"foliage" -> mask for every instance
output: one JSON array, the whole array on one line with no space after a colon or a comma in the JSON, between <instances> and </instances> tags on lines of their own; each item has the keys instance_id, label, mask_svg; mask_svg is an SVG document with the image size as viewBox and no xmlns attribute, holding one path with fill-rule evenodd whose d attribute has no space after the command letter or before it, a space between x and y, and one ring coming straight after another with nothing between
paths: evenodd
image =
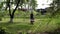
<instances>
[{"instance_id":1,"label":"foliage","mask_svg":"<svg viewBox=\"0 0 60 34\"><path fill-rule=\"evenodd\" d=\"M0 34L6 34L6 28L4 27L0 27Z\"/></svg>"},{"instance_id":2,"label":"foliage","mask_svg":"<svg viewBox=\"0 0 60 34\"><path fill-rule=\"evenodd\" d=\"M37 1L35 0L31 0L31 3L30 3L33 9L34 11L37 6Z\"/></svg>"}]
</instances>

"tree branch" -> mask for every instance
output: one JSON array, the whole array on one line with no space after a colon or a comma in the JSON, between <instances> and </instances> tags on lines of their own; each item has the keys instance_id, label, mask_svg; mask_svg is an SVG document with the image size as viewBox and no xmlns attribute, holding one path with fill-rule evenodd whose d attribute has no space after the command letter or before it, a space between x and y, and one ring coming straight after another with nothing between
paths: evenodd
<instances>
[{"instance_id":1,"label":"tree branch","mask_svg":"<svg viewBox=\"0 0 60 34\"><path fill-rule=\"evenodd\" d=\"M20 0L18 0L18 2L15 9L13 10L12 14L13 16L15 12L18 6L19 6Z\"/></svg>"}]
</instances>

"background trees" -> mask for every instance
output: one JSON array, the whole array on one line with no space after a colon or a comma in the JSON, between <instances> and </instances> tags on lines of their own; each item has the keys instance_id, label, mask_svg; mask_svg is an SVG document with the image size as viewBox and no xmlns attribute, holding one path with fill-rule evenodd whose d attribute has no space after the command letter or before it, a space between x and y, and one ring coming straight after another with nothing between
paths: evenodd
<instances>
[{"instance_id":1,"label":"background trees","mask_svg":"<svg viewBox=\"0 0 60 34\"><path fill-rule=\"evenodd\" d=\"M52 11L52 16L56 15L59 11L60 13L60 6L59 8L60 4L60 0L53 0L53 4L52 2L51 5L52 9L51 7Z\"/></svg>"},{"instance_id":2,"label":"background trees","mask_svg":"<svg viewBox=\"0 0 60 34\"><path fill-rule=\"evenodd\" d=\"M37 5L36 0L30 0L32 1L28 0L5 0L0 4L2 4L1 9L5 4L5 10L9 9L7 10L9 10L10 22L10 23L13 22L14 14L18 7L20 6L22 8L20 8L21 10L24 5L26 7L28 4L28 8L31 7L31 8L27 10L30 10L32 8L32 10L35 10L35 8ZM15 7L12 11L12 5L16 6Z\"/></svg>"},{"instance_id":3,"label":"background trees","mask_svg":"<svg viewBox=\"0 0 60 34\"><path fill-rule=\"evenodd\" d=\"M3 2L0 2L0 21L2 20L3 14L3 10L2 12L3 7L2 9L3 5Z\"/></svg>"}]
</instances>

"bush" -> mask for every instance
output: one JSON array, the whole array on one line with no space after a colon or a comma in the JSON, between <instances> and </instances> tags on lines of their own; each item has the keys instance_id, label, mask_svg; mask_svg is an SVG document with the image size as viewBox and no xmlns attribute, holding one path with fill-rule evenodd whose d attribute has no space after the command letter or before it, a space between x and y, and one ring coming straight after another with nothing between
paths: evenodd
<instances>
[{"instance_id":1,"label":"bush","mask_svg":"<svg viewBox=\"0 0 60 34\"><path fill-rule=\"evenodd\" d=\"M1 26L0 29L0 33L2 34L6 34L5 29L4 30Z\"/></svg>"},{"instance_id":2,"label":"bush","mask_svg":"<svg viewBox=\"0 0 60 34\"><path fill-rule=\"evenodd\" d=\"M12 33L8 32L6 27L0 27L0 34L10 34Z\"/></svg>"}]
</instances>

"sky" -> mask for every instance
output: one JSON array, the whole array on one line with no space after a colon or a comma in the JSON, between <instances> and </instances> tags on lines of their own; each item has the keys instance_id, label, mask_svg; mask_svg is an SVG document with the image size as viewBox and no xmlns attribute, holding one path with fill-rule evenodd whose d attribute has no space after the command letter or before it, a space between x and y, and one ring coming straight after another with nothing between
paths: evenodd
<instances>
[{"instance_id":1,"label":"sky","mask_svg":"<svg viewBox=\"0 0 60 34\"><path fill-rule=\"evenodd\" d=\"M49 4L52 3L52 0L37 0L38 7L37 5L36 9L42 9L40 8L45 9L46 7L50 7ZM4 0L0 0L0 2L2 1Z\"/></svg>"},{"instance_id":2,"label":"sky","mask_svg":"<svg viewBox=\"0 0 60 34\"><path fill-rule=\"evenodd\" d=\"M1 3L1 0L0 1Z\"/></svg>"},{"instance_id":3,"label":"sky","mask_svg":"<svg viewBox=\"0 0 60 34\"><path fill-rule=\"evenodd\" d=\"M52 3L52 0L37 0L37 2L38 6L35 8L40 9L42 9L40 8L45 9L47 7L51 7L48 5Z\"/></svg>"}]
</instances>

